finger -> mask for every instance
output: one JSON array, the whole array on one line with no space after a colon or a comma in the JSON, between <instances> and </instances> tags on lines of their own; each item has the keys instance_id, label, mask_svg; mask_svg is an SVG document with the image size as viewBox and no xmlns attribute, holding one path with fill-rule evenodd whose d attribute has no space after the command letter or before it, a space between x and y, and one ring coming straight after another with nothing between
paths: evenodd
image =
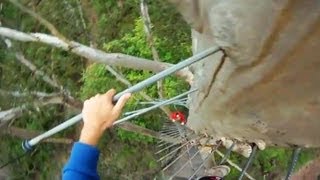
<instances>
[{"instance_id":1,"label":"finger","mask_svg":"<svg viewBox=\"0 0 320 180\"><path fill-rule=\"evenodd\" d=\"M131 94L129 93L127 93L122 96L120 98L117 102L113 109L113 112L119 114L120 114L120 113L127 101L131 96Z\"/></svg>"},{"instance_id":2,"label":"finger","mask_svg":"<svg viewBox=\"0 0 320 180\"><path fill-rule=\"evenodd\" d=\"M91 98L97 98L102 95L98 93L99 94L97 94L93 97Z\"/></svg>"},{"instance_id":3,"label":"finger","mask_svg":"<svg viewBox=\"0 0 320 180\"><path fill-rule=\"evenodd\" d=\"M105 101L109 103L109 102L112 103L112 101L113 97L116 93L115 89L111 89L107 91L103 96Z\"/></svg>"},{"instance_id":4,"label":"finger","mask_svg":"<svg viewBox=\"0 0 320 180\"><path fill-rule=\"evenodd\" d=\"M87 107L89 102L88 101L90 100L85 100L83 104L83 108L81 109L84 109L84 107Z\"/></svg>"}]
</instances>

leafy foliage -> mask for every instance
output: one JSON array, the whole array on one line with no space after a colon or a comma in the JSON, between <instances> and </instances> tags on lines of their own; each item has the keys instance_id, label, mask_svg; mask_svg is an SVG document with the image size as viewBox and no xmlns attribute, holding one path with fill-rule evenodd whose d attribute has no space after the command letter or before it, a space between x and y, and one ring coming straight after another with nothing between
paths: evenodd
<instances>
[{"instance_id":1,"label":"leafy foliage","mask_svg":"<svg viewBox=\"0 0 320 180\"><path fill-rule=\"evenodd\" d=\"M110 52L119 52L136 56L152 59L152 54L150 48L147 43L143 27L143 23L140 18L135 21L135 27L132 32L124 35L121 39L112 41L104 44L104 49ZM86 70L83 76L83 84L81 94L82 99L87 98L97 93L102 93L111 88L117 89L118 91L124 89L125 87L115 80L113 76L109 73L107 71L104 65L94 64ZM186 90L188 87L185 82L174 77L169 77L164 82L164 90L167 97L174 96ZM140 70L132 70L120 68L117 70L121 71L125 78L133 84L135 84L153 75L151 72ZM148 115L148 117L142 116L133 120L133 122L143 127L153 129L161 127L161 117L157 116ZM157 38L155 35L155 46L159 49L160 57L164 57L167 62L175 61L171 59L173 54L177 52L176 49L173 49L165 45L167 40L164 38ZM152 142L152 138L148 138L136 133L128 132L118 129L117 133L122 140L135 140L147 142ZM126 111L136 110L138 105L137 101L146 101L141 97L135 94L135 98L127 103ZM157 89L155 84L145 89L146 93L152 97L157 98ZM178 48L181 54L185 54L190 53L190 46L182 46ZM175 88L180 87L182 88Z\"/></svg>"}]
</instances>

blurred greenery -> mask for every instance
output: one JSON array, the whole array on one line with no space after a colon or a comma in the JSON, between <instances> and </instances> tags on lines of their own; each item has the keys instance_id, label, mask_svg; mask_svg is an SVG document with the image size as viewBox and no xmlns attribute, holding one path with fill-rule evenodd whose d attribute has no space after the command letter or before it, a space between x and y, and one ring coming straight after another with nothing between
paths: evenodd
<instances>
[{"instance_id":1,"label":"blurred greenery","mask_svg":"<svg viewBox=\"0 0 320 180\"><path fill-rule=\"evenodd\" d=\"M287 148L269 147L262 151L258 151L248 171L249 174L257 179L281 179L280 177L286 175L289 163L291 162L292 148ZM317 149L303 149L299 155L299 159L295 169L296 170L307 162L315 158L318 151ZM241 165L243 168L246 162L248 160L242 156L235 153L231 153L230 160L236 164ZM225 179L232 180L240 176L240 172L234 168L232 168L230 174ZM219 162L221 158L216 158L217 162Z\"/></svg>"}]
</instances>

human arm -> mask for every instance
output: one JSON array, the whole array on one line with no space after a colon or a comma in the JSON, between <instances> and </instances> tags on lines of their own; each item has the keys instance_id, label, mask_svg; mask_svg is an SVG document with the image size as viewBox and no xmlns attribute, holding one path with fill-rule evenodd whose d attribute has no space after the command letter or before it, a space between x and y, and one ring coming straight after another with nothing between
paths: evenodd
<instances>
[{"instance_id":1,"label":"human arm","mask_svg":"<svg viewBox=\"0 0 320 180\"><path fill-rule=\"evenodd\" d=\"M97 171L97 167L99 156L99 151L96 147L101 136L103 135L104 131L112 126L114 121L118 118L126 102L130 96L130 94L126 94L121 97L114 106L112 102L112 99L115 94L115 90L113 89L102 95L99 94L89 99L84 102L84 106L82 112L84 125L83 126L80 137L78 142L74 144L69 161L65 166L63 172L63 180L74 179L99 179Z\"/></svg>"}]
</instances>

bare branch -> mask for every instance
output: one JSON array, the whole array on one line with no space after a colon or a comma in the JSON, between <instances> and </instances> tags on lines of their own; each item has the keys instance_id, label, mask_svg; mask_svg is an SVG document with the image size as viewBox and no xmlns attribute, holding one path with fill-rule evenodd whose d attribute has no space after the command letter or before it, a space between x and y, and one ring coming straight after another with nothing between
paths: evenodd
<instances>
[{"instance_id":1,"label":"bare branch","mask_svg":"<svg viewBox=\"0 0 320 180\"><path fill-rule=\"evenodd\" d=\"M140 70L147 70L155 72L159 72L163 70L172 65L172 64L153 61L146 59L119 53L107 53L97 49L92 48L82 44L72 41L70 42L73 48L69 49L67 44L65 42L54 36L49 35L40 33L26 33L3 27L0 27L0 35L8 38L24 42L39 42L71 52L85 58L109 65L125 67ZM177 72L176 75L185 78L189 83L193 76L191 72L186 68L185 69Z\"/></svg>"},{"instance_id":2,"label":"bare branch","mask_svg":"<svg viewBox=\"0 0 320 180\"><path fill-rule=\"evenodd\" d=\"M18 61L27 67L36 75L40 77L42 77L43 81L44 81L49 84L53 87L58 88L58 89L62 88L56 80L54 80L48 76L42 71L37 69L35 65L30 61L26 59L22 53L18 52L19 53L15 53L15 56Z\"/></svg>"},{"instance_id":3,"label":"bare branch","mask_svg":"<svg viewBox=\"0 0 320 180\"><path fill-rule=\"evenodd\" d=\"M115 76L117 80L118 80L129 87L133 86L132 85L123 75L119 73L110 66L106 65L106 69L113 75ZM137 92L145 99L148 101L152 101L154 99L152 98L142 91ZM170 111L167 107L163 107L163 106L159 108L169 117L170 115Z\"/></svg>"},{"instance_id":4,"label":"bare branch","mask_svg":"<svg viewBox=\"0 0 320 180\"><path fill-rule=\"evenodd\" d=\"M68 39L61 34L55 27L55 26L45 19L33 11L32 11L25 7L17 1L15 0L8 0L17 7L24 12L28 14L37 20L43 25L50 30L50 31L53 35L58 37L62 40L68 44L70 44Z\"/></svg>"},{"instance_id":5,"label":"bare branch","mask_svg":"<svg viewBox=\"0 0 320 180\"><path fill-rule=\"evenodd\" d=\"M147 41L151 49L153 58L156 61L160 62L160 60L158 52L155 47L154 42L154 40L151 29L151 22L150 17L148 12L148 8L145 2L145 0L141 0L140 3L140 7L142 18L144 23L144 27L147 39ZM163 85L163 81L161 80L157 82L158 95L162 100L164 98Z\"/></svg>"},{"instance_id":6,"label":"bare branch","mask_svg":"<svg viewBox=\"0 0 320 180\"><path fill-rule=\"evenodd\" d=\"M44 92L40 92L34 91L26 93L27 92L13 91L8 91L0 89L0 94L3 95L9 95L15 97L25 97L31 95L39 98L48 97L54 95L58 94L57 93L53 93L49 94Z\"/></svg>"},{"instance_id":7,"label":"bare branch","mask_svg":"<svg viewBox=\"0 0 320 180\"><path fill-rule=\"evenodd\" d=\"M23 64L27 67L38 76L40 77L47 83L53 87L58 88L60 91L61 92L59 96L55 95L51 95L51 101L49 101L46 103L53 104L61 104L61 102L65 102L66 103L70 106L79 109L81 109L82 105L82 102L77 100L69 94L72 94L61 85L57 81L57 80L51 78L42 71L37 69L35 65L25 58L22 53L15 53L17 60Z\"/></svg>"},{"instance_id":8,"label":"bare branch","mask_svg":"<svg viewBox=\"0 0 320 180\"><path fill-rule=\"evenodd\" d=\"M30 92L11 91L7 91L0 89L0 94L4 96L9 95L15 97L21 98L26 97L32 96L37 99L36 100L36 101L32 103L37 106L44 106L52 104L60 104L69 106L74 108L79 111L81 110L82 105L80 101L79 102L76 100L72 100L72 102L70 102L70 99L66 98L64 94L60 93L47 93L34 91Z\"/></svg>"},{"instance_id":9,"label":"bare branch","mask_svg":"<svg viewBox=\"0 0 320 180\"><path fill-rule=\"evenodd\" d=\"M61 99L70 106L75 108L77 109L81 109L82 107L82 102L77 100L73 97L71 95L70 91L69 91L62 86L58 81L52 78L51 78L42 71L37 69L37 68L31 61L27 60L21 52L15 52L16 59L21 63L31 70L35 75L40 77L40 78L51 86L58 89L61 92L59 96L64 95L58 99ZM12 44L10 40L9 39L5 39L5 43L6 43L8 49L12 49ZM60 104L60 100L58 101L57 102L57 98L55 98L56 100L47 102L50 104ZM42 98L44 98L44 94L43 93L41 99ZM38 94L38 96L41 96L41 95ZM52 96L51 94L51 98L53 98ZM54 95L55 97L58 95ZM52 103L55 102L57 103Z\"/></svg>"},{"instance_id":10,"label":"bare branch","mask_svg":"<svg viewBox=\"0 0 320 180\"><path fill-rule=\"evenodd\" d=\"M18 118L22 115L22 111L27 108L24 106L19 106L21 107L12 108L8 110L2 111L0 111L0 124L6 123L14 119Z\"/></svg>"},{"instance_id":11,"label":"bare branch","mask_svg":"<svg viewBox=\"0 0 320 180\"><path fill-rule=\"evenodd\" d=\"M77 7L79 12L79 17L80 15L81 22L85 31L87 31L87 25L86 25L84 17L82 8L81 4L79 0L77 0L76 3L77 3Z\"/></svg>"},{"instance_id":12,"label":"bare branch","mask_svg":"<svg viewBox=\"0 0 320 180\"><path fill-rule=\"evenodd\" d=\"M23 139L29 139L34 137L40 134L42 134L42 132L29 130L24 129L16 127L12 127L12 126L7 128L0 132L3 134L6 134ZM50 138L45 140L42 142L55 143L66 144L70 144L74 142L74 140L67 138Z\"/></svg>"}]
</instances>

